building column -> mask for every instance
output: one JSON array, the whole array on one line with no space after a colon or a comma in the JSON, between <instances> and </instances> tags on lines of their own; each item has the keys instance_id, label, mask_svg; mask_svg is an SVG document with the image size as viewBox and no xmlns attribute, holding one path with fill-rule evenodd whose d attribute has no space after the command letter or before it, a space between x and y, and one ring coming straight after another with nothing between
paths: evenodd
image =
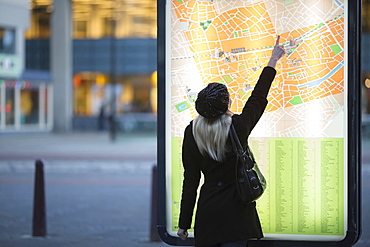
<instances>
[{"instance_id":1,"label":"building column","mask_svg":"<svg viewBox=\"0 0 370 247\"><path fill-rule=\"evenodd\" d=\"M72 15L71 0L55 0L53 4L54 8L52 15L51 28L51 70L53 78L54 97L53 108L54 109L53 124L55 132L68 132L72 130L72 119L73 115L72 110L72 82L73 78L72 69L73 64L72 61Z\"/></svg>"}]
</instances>

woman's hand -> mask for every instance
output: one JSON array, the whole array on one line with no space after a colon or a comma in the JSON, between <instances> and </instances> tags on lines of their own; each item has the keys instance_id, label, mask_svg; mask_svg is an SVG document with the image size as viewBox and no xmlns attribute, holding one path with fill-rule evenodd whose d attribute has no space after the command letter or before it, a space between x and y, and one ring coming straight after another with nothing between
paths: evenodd
<instances>
[{"instance_id":1,"label":"woman's hand","mask_svg":"<svg viewBox=\"0 0 370 247\"><path fill-rule=\"evenodd\" d=\"M188 236L188 234L187 230L186 230L179 228L178 233L177 231L177 235L183 240L186 240Z\"/></svg>"},{"instance_id":2,"label":"woman's hand","mask_svg":"<svg viewBox=\"0 0 370 247\"><path fill-rule=\"evenodd\" d=\"M271 57L268 63L268 66L275 68L277 62L285 53L285 51L284 46L283 46L279 44L280 38L280 36L278 36L273 50L272 53Z\"/></svg>"}]
</instances>

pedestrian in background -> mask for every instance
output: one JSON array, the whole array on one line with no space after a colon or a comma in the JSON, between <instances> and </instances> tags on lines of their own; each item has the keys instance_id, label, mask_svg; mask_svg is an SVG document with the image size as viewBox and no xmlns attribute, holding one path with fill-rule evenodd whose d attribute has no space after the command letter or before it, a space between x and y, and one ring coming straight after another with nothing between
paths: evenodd
<instances>
[{"instance_id":1,"label":"pedestrian in background","mask_svg":"<svg viewBox=\"0 0 370 247\"><path fill-rule=\"evenodd\" d=\"M199 93L195 105L196 109L199 114L185 129L183 142L182 157L184 169L184 175L178 235L184 241L188 235L187 229L190 229L197 195L197 190L202 172L204 176L204 183L201 189L197 207L194 230L195 238L195 246L218 247L246 247L248 239L261 239L263 235L257 211L255 202L248 205L242 204L237 194L235 173L236 155L233 150L229 136L230 125L233 124L242 145L245 149L249 135L262 115L267 105L267 96L276 74L275 65L285 52L283 46L279 45L280 35L277 39L268 64L263 70L256 85L241 114L233 114L229 109L231 103L229 93L225 85L218 83L211 83Z\"/></svg>"}]
</instances>

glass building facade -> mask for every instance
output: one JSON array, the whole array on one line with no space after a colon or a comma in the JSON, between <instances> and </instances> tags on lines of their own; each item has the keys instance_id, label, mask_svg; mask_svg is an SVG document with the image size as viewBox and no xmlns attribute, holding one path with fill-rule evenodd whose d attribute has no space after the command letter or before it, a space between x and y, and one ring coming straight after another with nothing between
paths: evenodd
<instances>
[{"instance_id":1,"label":"glass building facade","mask_svg":"<svg viewBox=\"0 0 370 247\"><path fill-rule=\"evenodd\" d=\"M73 85L73 100L74 128L93 128L93 122L103 114L107 117L113 109L118 116L130 113L145 113L156 114L156 80L154 76L156 69L156 1L146 0L71 0L72 10L73 77L71 81ZM33 70L50 71L50 54L51 16L53 12L53 2L49 0L32 0L31 5L31 13L30 27L25 34L26 40L26 67Z\"/></svg>"},{"instance_id":2,"label":"glass building facade","mask_svg":"<svg viewBox=\"0 0 370 247\"><path fill-rule=\"evenodd\" d=\"M36 131L51 130L52 126L52 114L51 110L52 96L52 88L51 79L48 73L44 73L39 71L28 71L24 61L25 54L24 39L24 32L28 29L30 16L29 3L26 1L19 1L3 0L0 5L2 12L0 16L0 131Z\"/></svg>"},{"instance_id":3,"label":"glass building facade","mask_svg":"<svg viewBox=\"0 0 370 247\"><path fill-rule=\"evenodd\" d=\"M363 104L362 109L364 114L370 114L370 50L367 48L370 47L370 0L362 0L362 54L361 52L362 60L362 81L361 83L363 87L363 95L362 100ZM363 118L366 122L366 119L370 120L367 116Z\"/></svg>"}]
</instances>

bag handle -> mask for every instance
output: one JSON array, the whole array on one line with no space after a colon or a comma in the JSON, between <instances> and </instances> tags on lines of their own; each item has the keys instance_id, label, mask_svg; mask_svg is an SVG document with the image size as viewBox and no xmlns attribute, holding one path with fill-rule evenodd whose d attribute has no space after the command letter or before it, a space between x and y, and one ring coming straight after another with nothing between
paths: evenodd
<instances>
[{"instance_id":1,"label":"bag handle","mask_svg":"<svg viewBox=\"0 0 370 247\"><path fill-rule=\"evenodd\" d=\"M235 154L246 161L247 169L251 169L253 168L255 163L254 158L251 154L248 144L247 143L247 147L245 151L243 151L243 149L239 139L236 133L236 131L233 124L231 124L229 133L233 147Z\"/></svg>"}]
</instances>

